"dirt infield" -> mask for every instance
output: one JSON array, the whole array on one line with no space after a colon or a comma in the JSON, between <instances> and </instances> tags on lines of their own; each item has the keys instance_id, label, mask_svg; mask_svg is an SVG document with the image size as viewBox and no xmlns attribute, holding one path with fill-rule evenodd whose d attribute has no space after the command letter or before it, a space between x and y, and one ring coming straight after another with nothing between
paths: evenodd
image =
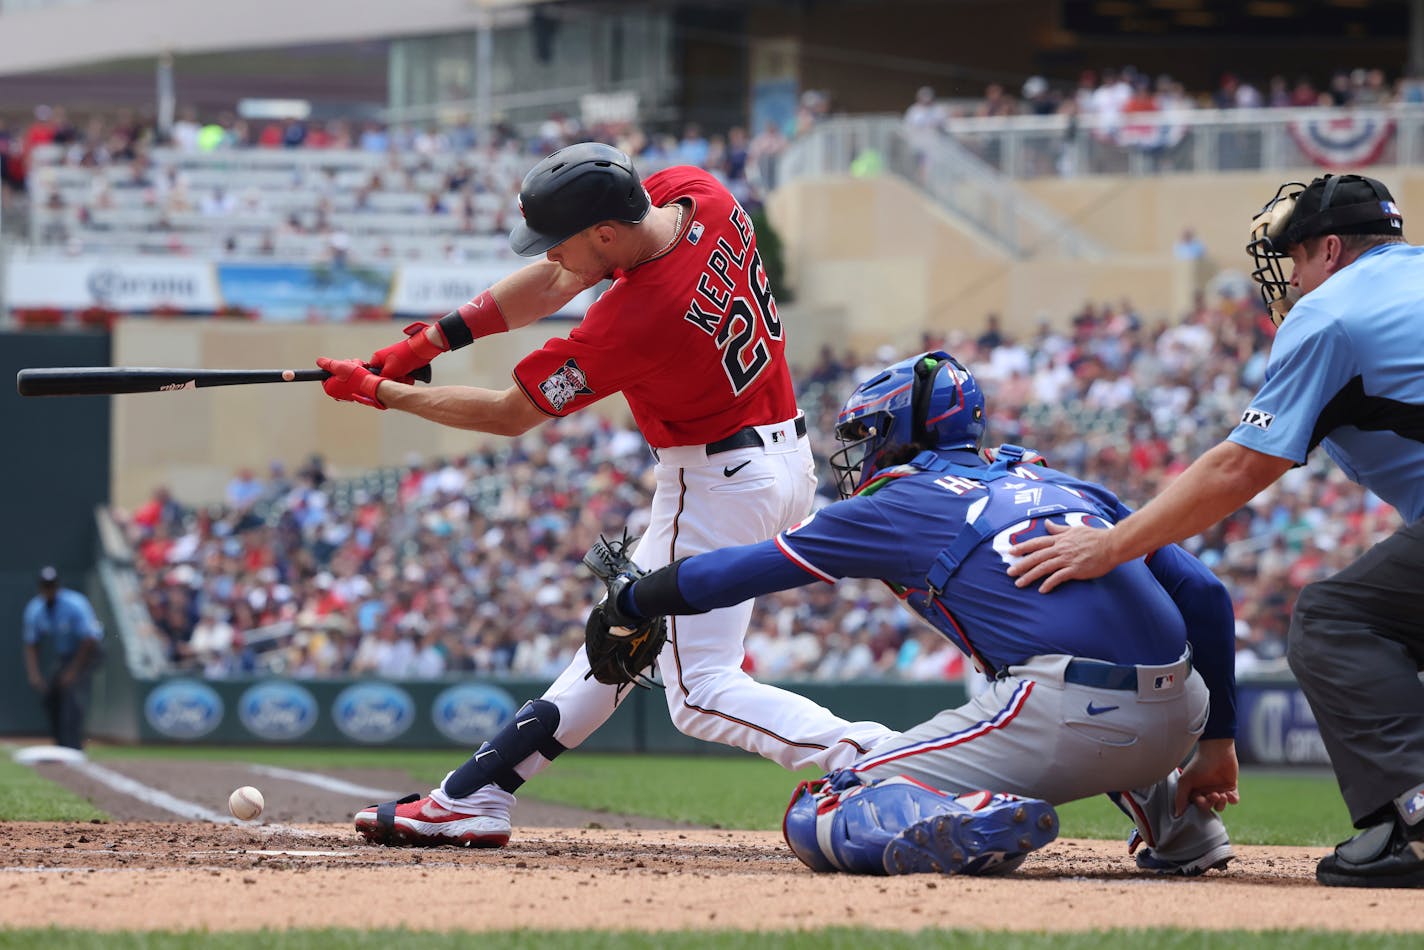
<instances>
[{"instance_id":1,"label":"dirt infield","mask_svg":"<svg viewBox=\"0 0 1424 950\"><path fill-rule=\"evenodd\" d=\"M665 823L521 803L514 840L504 850L388 849L364 844L348 825L350 812L367 803L344 794L274 778L238 764L128 762L108 767L218 811L235 785L259 784L270 803L261 825L245 826L198 821L151 820L165 813L57 765L42 766L43 773L85 794L119 820L111 823L0 823L0 890L4 926L58 925L91 929L240 930L297 927L452 929L803 929L837 924L912 930L929 927L1054 931L1141 927L1424 931L1417 892L1320 889L1312 876L1319 849L1242 847L1229 871L1187 881L1143 878L1117 842L1060 840L1032 857L1016 875L1001 879L919 876L875 878L812 874L792 857L776 833L670 827ZM414 790L401 774L340 771L331 778L364 786Z\"/></svg>"}]
</instances>

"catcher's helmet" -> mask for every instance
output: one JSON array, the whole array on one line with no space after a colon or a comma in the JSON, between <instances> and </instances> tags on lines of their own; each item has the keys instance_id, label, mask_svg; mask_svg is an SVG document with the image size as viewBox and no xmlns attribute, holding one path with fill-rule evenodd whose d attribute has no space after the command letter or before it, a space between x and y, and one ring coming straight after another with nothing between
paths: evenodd
<instances>
[{"instance_id":1,"label":"catcher's helmet","mask_svg":"<svg viewBox=\"0 0 1424 950\"><path fill-rule=\"evenodd\" d=\"M971 373L952 356L942 351L932 351L895 363L856 388L848 398L837 419L836 438L845 445L828 460L836 475L840 497L849 497L880 469L878 457L887 446L912 443L928 448L941 450L961 448L979 449L985 434L985 403L983 394Z\"/></svg>"},{"instance_id":2,"label":"catcher's helmet","mask_svg":"<svg viewBox=\"0 0 1424 950\"><path fill-rule=\"evenodd\" d=\"M1281 324L1293 302L1290 282L1280 265L1293 247L1310 238L1326 235L1385 234L1402 236L1402 215L1386 187L1379 180L1352 174L1348 175L1327 175L1314 179L1309 185L1299 182L1289 182L1280 186L1276 194L1253 219L1247 251L1253 259L1252 278L1260 285L1262 298L1275 324Z\"/></svg>"},{"instance_id":3,"label":"catcher's helmet","mask_svg":"<svg viewBox=\"0 0 1424 950\"><path fill-rule=\"evenodd\" d=\"M594 141L572 145L556 151L541 160L523 179L519 196L519 203L524 220L515 225L509 237L510 247L520 256L538 256L581 231L603 221L640 222L647 214L652 203L628 156L612 146Z\"/></svg>"}]
</instances>

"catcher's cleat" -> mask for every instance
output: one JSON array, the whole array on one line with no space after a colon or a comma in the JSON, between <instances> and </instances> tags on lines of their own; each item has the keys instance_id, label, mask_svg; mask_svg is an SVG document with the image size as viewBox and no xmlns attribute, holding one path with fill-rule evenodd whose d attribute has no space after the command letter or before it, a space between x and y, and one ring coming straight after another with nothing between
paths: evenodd
<instances>
[{"instance_id":1,"label":"catcher's cleat","mask_svg":"<svg viewBox=\"0 0 1424 950\"><path fill-rule=\"evenodd\" d=\"M354 820L355 829L370 843L396 847L407 846L442 846L496 848L505 846L509 840L511 827L508 817L469 814L446 809L427 797L411 794L399 800L370 806L356 813Z\"/></svg>"},{"instance_id":2,"label":"catcher's cleat","mask_svg":"<svg viewBox=\"0 0 1424 950\"><path fill-rule=\"evenodd\" d=\"M1054 807L1046 801L980 792L960 796L954 801L963 808L927 817L906 827L887 844L883 859L886 873L893 875L916 873L991 875L1007 873L1018 867L1029 853L1045 846L1057 837L1059 825Z\"/></svg>"},{"instance_id":3,"label":"catcher's cleat","mask_svg":"<svg viewBox=\"0 0 1424 950\"><path fill-rule=\"evenodd\" d=\"M1129 853L1135 853L1137 868L1165 876L1196 877L1210 870L1224 870L1235 856L1229 841L1217 844L1194 858L1181 860L1170 860L1160 857L1149 847L1139 847L1141 843L1140 831L1134 830L1129 837Z\"/></svg>"},{"instance_id":4,"label":"catcher's cleat","mask_svg":"<svg viewBox=\"0 0 1424 950\"><path fill-rule=\"evenodd\" d=\"M1337 846L1335 851L1319 860L1316 875L1321 885L1385 888L1424 887L1424 825L1406 826L1396 818L1386 822L1369 827Z\"/></svg>"}]
</instances>

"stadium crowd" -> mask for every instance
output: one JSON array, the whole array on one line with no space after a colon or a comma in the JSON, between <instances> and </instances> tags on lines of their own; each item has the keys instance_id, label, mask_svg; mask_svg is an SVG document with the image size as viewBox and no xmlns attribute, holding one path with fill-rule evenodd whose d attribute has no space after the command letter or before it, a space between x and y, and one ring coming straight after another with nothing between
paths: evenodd
<instances>
[{"instance_id":1,"label":"stadium crowd","mask_svg":"<svg viewBox=\"0 0 1424 950\"><path fill-rule=\"evenodd\" d=\"M1112 120L1125 114L1180 109L1223 109L1338 107L1376 107L1424 103L1424 83L1404 75L1391 82L1379 68L1337 70L1323 86L1305 74L1292 80L1278 73L1261 83L1234 72L1223 73L1215 89L1191 91L1167 72L1154 76L1131 65L1082 70L1075 85L1035 75L1025 80L1016 95L1005 83L988 83L981 99L953 102L937 100L933 87L922 86L904 116L912 127L936 127L953 118L1067 114L1104 116Z\"/></svg>"},{"instance_id":2,"label":"stadium crowd","mask_svg":"<svg viewBox=\"0 0 1424 950\"><path fill-rule=\"evenodd\" d=\"M678 134L652 134L631 123L585 126L561 113L551 114L532 135L501 125L482 138L467 120L439 126L397 127L378 122L312 121L251 122L228 113L205 120L187 109L166 134L131 111L75 122L63 108L41 105L25 128L11 131L0 118L0 170L10 191L27 202L34 241L79 253L138 243L143 250L253 257L308 257L308 249L346 263L441 254L458 261L469 255L464 238L502 234L510 227L520 180L534 158L567 144L592 138L615 143L634 157L644 174L672 164L693 164L712 170L747 207L755 209L771 185L775 161L788 141L774 126L753 137L740 127L710 135L691 122ZM415 215L429 233L449 236L422 244L352 239L368 233L410 231L392 215ZM278 166L250 159L285 152L315 158L293 163L280 181L267 173Z\"/></svg>"},{"instance_id":3,"label":"stadium crowd","mask_svg":"<svg viewBox=\"0 0 1424 950\"><path fill-rule=\"evenodd\" d=\"M34 241L76 252L122 249L239 257L322 258L349 264L399 258L464 260L477 253L464 238L497 235L507 229L521 175L532 158L572 142L592 138L617 144L647 173L669 164L697 164L718 174L743 204L754 208L775 185L777 160L787 147L831 111L831 93L807 89L784 127L770 121L754 133L740 126L710 134L691 122L675 133L647 131L634 123L585 125L563 112L552 113L532 131L498 124L485 136L466 118L438 125L397 126L366 119L252 121L230 112L204 116L189 108L162 132L150 117L125 108L103 116L72 117L63 106L36 106L33 118L12 127L0 116L0 175L13 207L30 212ZM1320 86L1304 75L1291 82L1279 74L1260 85L1228 73L1214 90L1189 91L1174 78L1126 67L1084 71L1075 84L1032 75L1015 94L1005 83L989 83L981 99L941 100L925 85L905 113L905 122L918 142L957 118L1061 114L1104 118L1097 134L1111 145L1116 121L1141 113L1169 114L1183 109L1377 105L1424 102L1424 85L1406 78L1391 83L1380 69L1341 70ZM294 166L290 183L277 187L269 178L225 188L194 172L192 161L233 157L232 178L241 183L241 155L286 150L363 156L380 161L362 170L357 181L315 161ZM445 240L419 242L363 239L391 227L378 217L389 212L422 216ZM1071 173L1060 157L1046 156L1032 163L1042 173ZM1144 149L1136 139L1115 144ZM83 171L82 179L58 172ZM971 136L965 144L986 148Z\"/></svg>"},{"instance_id":4,"label":"stadium crowd","mask_svg":"<svg viewBox=\"0 0 1424 950\"><path fill-rule=\"evenodd\" d=\"M218 677L265 671L304 676L348 674L419 677L475 672L551 678L581 646L584 619L598 589L579 561L599 532L638 531L651 494L649 453L637 433L585 412L458 458L412 462L400 471L330 479L318 459L291 475L275 464L264 479L244 470L233 477L222 505L189 507L160 487L142 507L113 513L130 540L156 634L175 665ZM990 444L1013 442L1036 448L1058 467L1113 486L1130 505L1149 497L1231 427L1260 379L1271 328L1254 299L1204 299L1178 324L1146 326L1128 302L1083 307L1066 333L1044 324L1031 339L1015 339L991 316L981 334L922 339L921 347L946 346L974 370L989 394ZM1284 634L1293 597L1303 584L1337 570L1396 526L1395 512L1317 459L1291 473L1235 515L1189 544L1229 585L1238 617L1238 672L1283 669ZM747 641L746 667L765 679L938 678L964 671L964 658L945 640L917 623L874 583L848 580L769 596L758 605ZM835 447L830 425L851 385L901 353L887 350L858 358L825 350L814 366L799 368L800 398L822 457Z\"/></svg>"}]
</instances>

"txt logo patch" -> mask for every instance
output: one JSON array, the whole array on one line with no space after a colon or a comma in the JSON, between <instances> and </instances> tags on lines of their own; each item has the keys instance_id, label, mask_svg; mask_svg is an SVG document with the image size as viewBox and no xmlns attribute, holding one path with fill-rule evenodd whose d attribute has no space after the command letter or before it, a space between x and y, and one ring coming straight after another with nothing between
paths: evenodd
<instances>
[{"instance_id":1,"label":"txt logo patch","mask_svg":"<svg viewBox=\"0 0 1424 950\"><path fill-rule=\"evenodd\" d=\"M550 406L557 412L579 395L593 395L593 390L588 387L586 375L573 359L569 359L564 365L539 385L540 391Z\"/></svg>"},{"instance_id":2,"label":"txt logo patch","mask_svg":"<svg viewBox=\"0 0 1424 950\"><path fill-rule=\"evenodd\" d=\"M1241 417L1241 423L1255 426L1263 430L1268 430L1273 422L1274 418L1273 414L1252 408L1248 408L1243 413Z\"/></svg>"}]
</instances>

